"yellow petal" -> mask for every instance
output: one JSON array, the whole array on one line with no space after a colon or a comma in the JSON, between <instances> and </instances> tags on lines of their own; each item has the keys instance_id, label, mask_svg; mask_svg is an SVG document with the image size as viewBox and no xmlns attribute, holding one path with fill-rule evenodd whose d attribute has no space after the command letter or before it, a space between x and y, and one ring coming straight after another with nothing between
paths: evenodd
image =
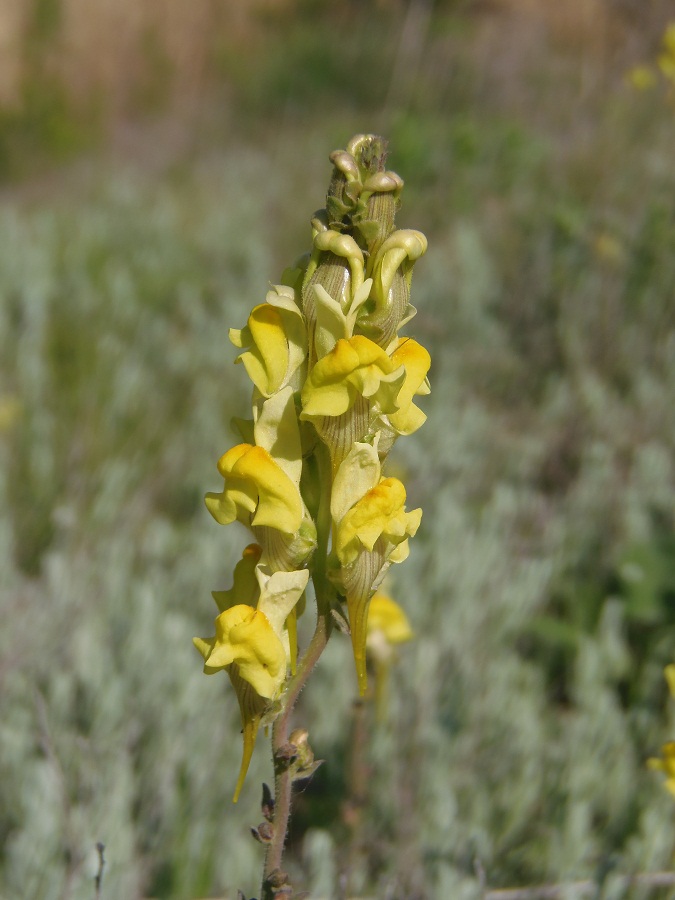
<instances>
[{"instance_id":1,"label":"yellow petal","mask_svg":"<svg viewBox=\"0 0 675 900\"><path fill-rule=\"evenodd\" d=\"M299 529L303 515L303 504L298 488L264 448L240 443L221 457L217 466L226 483L222 494L208 493L205 500L208 509L220 524L228 524L236 519L252 526L269 526L283 532L293 534Z\"/></svg>"},{"instance_id":2,"label":"yellow petal","mask_svg":"<svg viewBox=\"0 0 675 900\"><path fill-rule=\"evenodd\" d=\"M269 396L279 388L287 371L288 363L288 346L280 313L269 304L262 304L255 307L250 314L247 328L240 331L232 330L231 335L232 342L239 346L250 344L252 349L240 355L237 361L243 363L251 380L264 396Z\"/></svg>"},{"instance_id":3,"label":"yellow petal","mask_svg":"<svg viewBox=\"0 0 675 900\"><path fill-rule=\"evenodd\" d=\"M275 300L254 307L249 317L247 327L241 330L230 329L230 340L238 347L251 347L240 356L237 361L243 363L250 378L263 396L269 397L285 385L302 362L306 354L306 333L301 311L294 305L292 289L281 286L268 294L268 300Z\"/></svg>"},{"instance_id":4,"label":"yellow petal","mask_svg":"<svg viewBox=\"0 0 675 900\"><path fill-rule=\"evenodd\" d=\"M402 608L389 596L379 591L372 596L368 613L367 628L369 636L375 632L380 632L388 644L396 644L405 642L413 639L413 633L406 615Z\"/></svg>"},{"instance_id":5,"label":"yellow petal","mask_svg":"<svg viewBox=\"0 0 675 900\"><path fill-rule=\"evenodd\" d=\"M379 484L367 492L346 514L338 524L336 539L336 552L343 565L347 565L355 560L361 547L372 550L376 541L385 533L396 544L406 537L406 521L404 507L406 496L405 488L398 479L387 478L381 480Z\"/></svg>"},{"instance_id":6,"label":"yellow petal","mask_svg":"<svg viewBox=\"0 0 675 900\"><path fill-rule=\"evenodd\" d=\"M374 265L374 286L376 295L383 302L389 291L395 274L401 266L405 275L409 274L415 261L425 253L428 245L425 235L418 231L412 230L397 230L392 233L382 245L379 250Z\"/></svg>"},{"instance_id":7,"label":"yellow petal","mask_svg":"<svg viewBox=\"0 0 675 900\"><path fill-rule=\"evenodd\" d=\"M675 699L675 664L671 664L665 667L664 673L669 689L671 696Z\"/></svg>"},{"instance_id":8,"label":"yellow petal","mask_svg":"<svg viewBox=\"0 0 675 900\"><path fill-rule=\"evenodd\" d=\"M299 427L292 388L288 385L254 408L255 421L254 428L254 444L268 451L278 465L299 489L302 472L302 451Z\"/></svg>"},{"instance_id":9,"label":"yellow petal","mask_svg":"<svg viewBox=\"0 0 675 900\"><path fill-rule=\"evenodd\" d=\"M242 604L229 608L215 619L216 633L210 653L205 658L205 671L215 671L236 663L241 678L249 683L260 696L269 699L276 697L284 681L286 673L286 654L282 643L263 612ZM202 642L198 647L202 653L205 648Z\"/></svg>"},{"instance_id":10,"label":"yellow petal","mask_svg":"<svg viewBox=\"0 0 675 900\"><path fill-rule=\"evenodd\" d=\"M417 430L426 420L426 415L412 402L415 395L422 393L428 393L428 384L426 377L432 360L427 350L414 340L409 338L400 339L398 346L391 356L394 365L405 365L405 379L397 398L399 411L388 415L389 421L395 430L402 435L410 434Z\"/></svg>"},{"instance_id":11,"label":"yellow petal","mask_svg":"<svg viewBox=\"0 0 675 900\"><path fill-rule=\"evenodd\" d=\"M359 395L379 405L384 413L395 412L398 408L396 399L405 377L405 371L402 366L397 367L382 348L362 335L357 335L351 338L338 340L332 350L318 361L312 370L302 390L303 419L315 416L338 416L344 414L355 402Z\"/></svg>"},{"instance_id":12,"label":"yellow petal","mask_svg":"<svg viewBox=\"0 0 675 900\"><path fill-rule=\"evenodd\" d=\"M675 777L675 742L671 741L663 745L662 749L663 761L663 770L671 777Z\"/></svg>"},{"instance_id":13,"label":"yellow petal","mask_svg":"<svg viewBox=\"0 0 675 900\"><path fill-rule=\"evenodd\" d=\"M271 573L266 566L258 565L256 575L260 588L260 596L257 606L258 610L264 614L278 636L282 637L286 620L299 601L306 588L309 578L309 569L290 571L278 571Z\"/></svg>"},{"instance_id":14,"label":"yellow petal","mask_svg":"<svg viewBox=\"0 0 675 900\"><path fill-rule=\"evenodd\" d=\"M215 637L211 638L203 638L195 637L193 639L193 643L204 659L206 661L213 650L215 643ZM218 669L210 669L207 671L205 666L205 674L214 674Z\"/></svg>"},{"instance_id":15,"label":"yellow petal","mask_svg":"<svg viewBox=\"0 0 675 900\"><path fill-rule=\"evenodd\" d=\"M381 468L377 448L378 443L377 438L372 445L364 442L356 442L338 469L334 481L331 493L331 514L334 521L338 524L349 509L371 489L379 483L381 476Z\"/></svg>"},{"instance_id":16,"label":"yellow petal","mask_svg":"<svg viewBox=\"0 0 675 900\"><path fill-rule=\"evenodd\" d=\"M666 51L675 57L675 21L671 21L666 28L663 37L663 44L666 49Z\"/></svg>"},{"instance_id":17,"label":"yellow petal","mask_svg":"<svg viewBox=\"0 0 675 900\"><path fill-rule=\"evenodd\" d=\"M256 576L256 567L260 559L262 550L258 544L249 544L243 552L242 558L235 566L233 576L233 587L225 591L213 591L212 595L221 613L235 604L245 604L251 606L256 606L259 594L259 586Z\"/></svg>"},{"instance_id":18,"label":"yellow petal","mask_svg":"<svg viewBox=\"0 0 675 900\"><path fill-rule=\"evenodd\" d=\"M634 67L627 73L626 78L630 86L640 91L648 90L655 86L657 79L656 73L650 66L644 65L639 65Z\"/></svg>"}]
</instances>

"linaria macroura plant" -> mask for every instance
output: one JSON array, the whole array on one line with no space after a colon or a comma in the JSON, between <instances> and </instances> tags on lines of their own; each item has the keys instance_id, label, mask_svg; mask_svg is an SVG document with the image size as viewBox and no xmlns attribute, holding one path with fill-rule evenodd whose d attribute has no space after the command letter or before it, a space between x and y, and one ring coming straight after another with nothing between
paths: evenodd
<instances>
[{"instance_id":1,"label":"linaria macroura plant","mask_svg":"<svg viewBox=\"0 0 675 900\"><path fill-rule=\"evenodd\" d=\"M194 639L208 675L225 669L239 700L243 730L243 756L233 799L238 800L260 727L270 725L276 788L263 787L263 822L253 834L266 848L261 897L292 896L293 889L281 866L294 782L308 778L317 767L305 728L290 731L290 717L297 698L335 628L351 635L359 693L367 689L366 649L370 600L391 565L404 561L421 520L421 509L406 511L406 489L400 480L383 474L383 463L397 438L415 432L427 418L413 401L428 391L429 354L417 341L400 333L416 312L409 299L413 264L427 249L427 240L419 231L395 229L395 216L404 182L385 168L386 141L375 135L356 135L345 148L329 155L334 167L324 208L312 217L312 251L291 267L252 311L244 328L230 330L230 338L253 385L251 418L233 423L242 439L217 462L224 488L206 495L206 506L218 524L243 523L252 537L234 571L232 588L212 593L219 611L213 637ZM297 651L297 618L306 611L309 581L316 606L315 632L302 654Z\"/></svg>"}]
</instances>

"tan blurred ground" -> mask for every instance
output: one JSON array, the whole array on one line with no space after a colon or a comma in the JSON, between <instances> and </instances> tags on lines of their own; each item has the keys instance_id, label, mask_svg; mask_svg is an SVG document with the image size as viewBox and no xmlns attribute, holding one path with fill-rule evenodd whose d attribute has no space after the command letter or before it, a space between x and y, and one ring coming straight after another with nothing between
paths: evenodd
<instances>
[{"instance_id":1,"label":"tan blurred ground","mask_svg":"<svg viewBox=\"0 0 675 900\"><path fill-rule=\"evenodd\" d=\"M0 0L0 106L8 110L20 107L25 74L39 56L41 70L58 79L74 102L89 102L93 96L104 97L107 112L123 112L147 79L165 83L171 96L189 100L198 94L208 77L215 54L230 42L240 43L254 37L261 13L280 15L289 28L298 12L297 0L87 0ZM666 15L669 0L477 0L464 9L484 20L487 28L512 35L514 22L521 22L524 29L542 29L548 38L603 56L610 56L615 45L651 37ZM435 6L430 0L376 0L373 5L398 15L409 8ZM345 2L340 14L349 14L350 4ZM324 2L317 0L317 12Z\"/></svg>"}]
</instances>

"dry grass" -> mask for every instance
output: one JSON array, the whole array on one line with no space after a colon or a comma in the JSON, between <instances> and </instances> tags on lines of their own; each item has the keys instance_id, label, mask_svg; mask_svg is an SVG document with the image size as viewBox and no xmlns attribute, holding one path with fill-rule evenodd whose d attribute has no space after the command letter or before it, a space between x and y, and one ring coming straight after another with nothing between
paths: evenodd
<instances>
[{"instance_id":1,"label":"dry grass","mask_svg":"<svg viewBox=\"0 0 675 900\"><path fill-rule=\"evenodd\" d=\"M33 45L37 37L40 63L62 83L75 103L86 104L94 97L105 97L106 110L115 115L137 105L144 95L163 91L180 100L194 101L213 76L214 53L255 40L270 13L290 25L301 12L299 0L242 0L224 5L208 0L61 0L0 0L0 107L20 108L27 69L35 63ZM466 7L483 22L486 42L512 43L514 31L566 45L602 60L610 60L618 48L641 46L655 39L669 11L667 0L638 3L633 0L571 0L561 3L550 0L486 0ZM399 17L407 7L435 5L395 0L377 5L388 14Z\"/></svg>"}]
</instances>

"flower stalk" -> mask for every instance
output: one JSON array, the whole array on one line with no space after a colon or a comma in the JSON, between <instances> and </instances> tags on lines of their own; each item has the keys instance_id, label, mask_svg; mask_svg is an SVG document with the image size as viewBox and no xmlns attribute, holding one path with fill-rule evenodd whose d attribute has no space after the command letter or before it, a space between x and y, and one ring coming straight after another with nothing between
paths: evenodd
<instances>
[{"instance_id":1,"label":"flower stalk","mask_svg":"<svg viewBox=\"0 0 675 900\"><path fill-rule=\"evenodd\" d=\"M281 866L295 782L308 778L318 767L304 729L291 730L291 718L298 697L337 625L351 635L357 682L361 696L367 691L368 616L372 597L391 565L402 562L421 519L421 509L407 511L404 484L382 471L388 452L400 436L413 434L426 419L413 400L429 392L427 350L400 330L416 314L409 297L413 266L426 250L426 238L420 232L396 229L395 222L403 181L385 168L386 141L374 135L356 135L345 148L330 155L334 167L325 208L312 218L312 249L250 313L246 326L229 332L252 386L251 419L233 422L242 440L223 454L218 463L223 489L206 494L206 507L218 524L242 523L253 539L235 568L233 587L213 593L219 611L213 637L193 639L208 675L223 670L229 675L240 705L245 750L233 800L242 789L260 725L271 725L275 781L274 798L265 788L262 807L265 820L253 833L266 846L262 898L291 897L293 890ZM304 652L297 651L297 619L307 607L310 581L316 619L314 634Z\"/></svg>"}]
</instances>

